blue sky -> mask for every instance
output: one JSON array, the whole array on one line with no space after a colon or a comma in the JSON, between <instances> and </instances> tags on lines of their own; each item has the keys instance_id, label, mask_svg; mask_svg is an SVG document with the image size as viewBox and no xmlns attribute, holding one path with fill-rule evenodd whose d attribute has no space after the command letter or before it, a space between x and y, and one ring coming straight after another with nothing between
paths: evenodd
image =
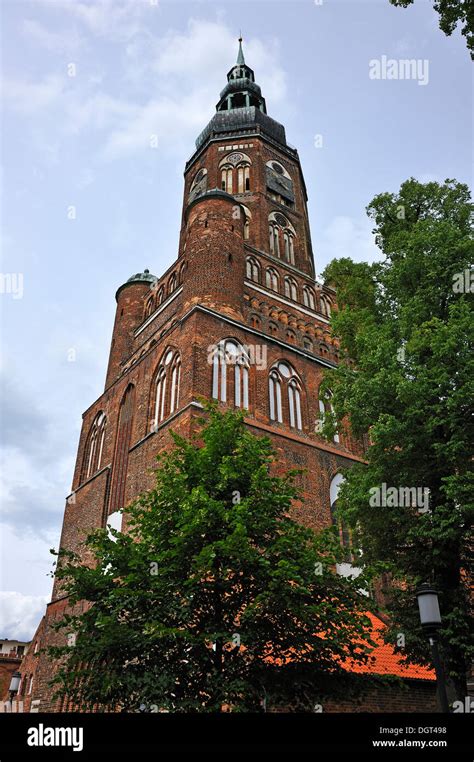
<instances>
[{"instance_id":1,"label":"blue sky","mask_svg":"<svg viewBox=\"0 0 474 762\"><path fill-rule=\"evenodd\" d=\"M460 32L448 38L440 31L431 0L417 0L410 9L393 8L387 0L310 0L234 2L165 2L161 0L2 0L2 80L3 101L1 168L2 273L16 276L16 288L2 288L2 384L1 587L0 636L31 638L51 589L49 548L58 544L65 498L70 489L82 413L103 390L117 287L132 274L147 267L158 276L176 258L182 198L184 164L193 151L195 139L212 115L227 72L236 59L239 28L243 33L245 54L267 101L268 113L286 126L288 141L298 148L307 185L313 244L318 274L333 257L350 256L359 261L377 256L364 208L376 193L396 190L410 175L422 180L454 178L471 184L472 150L472 65ZM383 58L428 60L428 82L369 78L370 61Z\"/></svg>"}]
</instances>

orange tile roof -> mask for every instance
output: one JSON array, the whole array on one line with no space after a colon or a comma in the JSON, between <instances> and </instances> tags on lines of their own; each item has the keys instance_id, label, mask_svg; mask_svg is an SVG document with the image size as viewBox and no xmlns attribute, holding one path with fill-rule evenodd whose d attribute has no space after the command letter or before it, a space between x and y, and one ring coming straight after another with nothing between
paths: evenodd
<instances>
[{"instance_id":1,"label":"orange tile roof","mask_svg":"<svg viewBox=\"0 0 474 762\"><path fill-rule=\"evenodd\" d=\"M383 633L387 626L379 618L370 612L365 612L372 625L370 636L376 645L369 655L368 662L364 664L355 663L349 659L343 663L344 668L355 673L386 675L392 675L405 678L428 680L436 680L434 670L428 667L414 664L406 663L403 657L395 653L392 646L384 642Z\"/></svg>"}]
</instances>

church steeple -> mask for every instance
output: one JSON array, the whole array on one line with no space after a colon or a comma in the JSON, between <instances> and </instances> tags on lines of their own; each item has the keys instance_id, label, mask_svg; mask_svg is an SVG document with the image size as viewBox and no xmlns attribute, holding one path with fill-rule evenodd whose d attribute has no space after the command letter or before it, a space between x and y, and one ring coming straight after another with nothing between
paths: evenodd
<instances>
[{"instance_id":1,"label":"church steeple","mask_svg":"<svg viewBox=\"0 0 474 762\"><path fill-rule=\"evenodd\" d=\"M246 64L242 44L242 39L240 35L237 61L227 74L227 84L221 92L219 101L216 105L216 113L196 141L196 146L198 150L210 136L231 130L247 130L258 125L258 129L268 134L282 145L286 146L285 128L267 115L266 103L259 86L255 81L254 71Z\"/></svg>"},{"instance_id":2,"label":"church steeple","mask_svg":"<svg viewBox=\"0 0 474 762\"><path fill-rule=\"evenodd\" d=\"M239 40L239 49L238 53L237 62L235 62L239 65L245 65L245 61L242 46L242 38L240 35Z\"/></svg>"}]
</instances>

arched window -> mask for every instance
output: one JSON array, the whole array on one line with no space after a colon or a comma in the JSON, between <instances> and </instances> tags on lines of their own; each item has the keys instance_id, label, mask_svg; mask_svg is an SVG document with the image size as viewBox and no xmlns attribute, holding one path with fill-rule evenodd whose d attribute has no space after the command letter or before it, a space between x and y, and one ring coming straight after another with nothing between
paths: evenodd
<instances>
[{"instance_id":1,"label":"arched window","mask_svg":"<svg viewBox=\"0 0 474 762\"><path fill-rule=\"evenodd\" d=\"M261 329L261 322L260 317L254 314L250 315L250 323L253 328Z\"/></svg>"},{"instance_id":2,"label":"arched window","mask_svg":"<svg viewBox=\"0 0 474 762\"><path fill-rule=\"evenodd\" d=\"M250 169L249 165L245 163L237 166L237 193L243 193L250 190Z\"/></svg>"},{"instance_id":3,"label":"arched window","mask_svg":"<svg viewBox=\"0 0 474 762\"><path fill-rule=\"evenodd\" d=\"M233 187L233 166L223 165L221 172L221 189L228 193L232 195Z\"/></svg>"},{"instance_id":4,"label":"arched window","mask_svg":"<svg viewBox=\"0 0 474 762\"><path fill-rule=\"evenodd\" d=\"M286 262L295 265L295 239L296 233L294 228L287 218L279 212L272 212L269 216L269 245L270 253L274 256L280 257L283 250Z\"/></svg>"},{"instance_id":5,"label":"arched window","mask_svg":"<svg viewBox=\"0 0 474 762\"><path fill-rule=\"evenodd\" d=\"M305 349L312 352L313 350L313 344L311 340L311 339L305 337L304 339L303 337L303 345Z\"/></svg>"},{"instance_id":6,"label":"arched window","mask_svg":"<svg viewBox=\"0 0 474 762\"><path fill-rule=\"evenodd\" d=\"M290 329L288 329L286 333L286 337L288 342L294 344L296 343L296 335L294 331Z\"/></svg>"},{"instance_id":7,"label":"arched window","mask_svg":"<svg viewBox=\"0 0 474 762\"><path fill-rule=\"evenodd\" d=\"M283 234L284 242L284 248L285 260L291 264L295 265L294 254L294 238L293 234L289 231L285 230Z\"/></svg>"},{"instance_id":8,"label":"arched window","mask_svg":"<svg viewBox=\"0 0 474 762\"><path fill-rule=\"evenodd\" d=\"M266 286L267 288L277 292L279 291L279 278L278 274L274 268L268 268L266 271Z\"/></svg>"},{"instance_id":9,"label":"arched window","mask_svg":"<svg viewBox=\"0 0 474 762\"><path fill-rule=\"evenodd\" d=\"M81 481L90 477L100 469L101 465L106 430L107 420L103 412L99 412L95 418L92 424L87 440L85 451L81 476Z\"/></svg>"},{"instance_id":10,"label":"arched window","mask_svg":"<svg viewBox=\"0 0 474 762\"><path fill-rule=\"evenodd\" d=\"M179 270L178 284L180 285L183 283L184 277L184 273L186 268L186 264L187 263L183 262Z\"/></svg>"},{"instance_id":11,"label":"arched window","mask_svg":"<svg viewBox=\"0 0 474 762\"><path fill-rule=\"evenodd\" d=\"M258 283L260 282L260 267L257 261L254 257L247 257L246 262L246 276L248 279Z\"/></svg>"},{"instance_id":12,"label":"arched window","mask_svg":"<svg viewBox=\"0 0 474 762\"><path fill-rule=\"evenodd\" d=\"M269 228L269 235L270 253L275 256L280 257L280 240L278 228L274 223L270 223Z\"/></svg>"},{"instance_id":13,"label":"arched window","mask_svg":"<svg viewBox=\"0 0 474 762\"><path fill-rule=\"evenodd\" d=\"M301 407L301 396L299 382L294 378L288 383L289 408L290 422L290 426L302 430Z\"/></svg>"},{"instance_id":14,"label":"arched window","mask_svg":"<svg viewBox=\"0 0 474 762\"><path fill-rule=\"evenodd\" d=\"M200 168L196 173L194 177L190 188L189 195L189 201L194 199L201 195L206 191L207 187L207 168Z\"/></svg>"},{"instance_id":15,"label":"arched window","mask_svg":"<svg viewBox=\"0 0 474 762\"><path fill-rule=\"evenodd\" d=\"M326 295L322 294L320 298L320 310L323 315L327 317L330 317L331 311L331 304L330 299Z\"/></svg>"},{"instance_id":16,"label":"arched window","mask_svg":"<svg viewBox=\"0 0 474 762\"><path fill-rule=\"evenodd\" d=\"M282 402L283 395L282 388L286 386L286 392L288 421L290 426L295 429L302 430L301 395L301 383L298 376L290 364L285 362L279 362L270 370L269 379L269 401L270 419L282 423L284 419L284 412Z\"/></svg>"},{"instance_id":17,"label":"arched window","mask_svg":"<svg viewBox=\"0 0 474 762\"><path fill-rule=\"evenodd\" d=\"M276 369L270 372L269 379L269 392L270 414L270 419L275 420L281 423L283 422L281 391L281 379L279 374Z\"/></svg>"},{"instance_id":18,"label":"arched window","mask_svg":"<svg viewBox=\"0 0 474 762\"><path fill-rule=\"evenodd\" d=\"M153 423L152 428L156 428L158 424L178 409L179 403L180 376L181 364L179 352L167 348L158 367L153 385L152 402L152 417Z\"/></svg>"},{"instance_id":19,"label":"arched window","mask_svg":"<svg viewBox=\"0 0 474 762\"><path fill-rule=\"evenodd\" d=\"M250 172L251 160L246 154L239 152L232 152L219 163L219 167L221 171L221 188L229 194L236 193L244 193L250 190ZM233 174L236 173L235 179Z\"/></svg>"},{"instance_id":20,"label":"arched window","mask_svg":"<svg viewBox=\"0 0 474 762\"><path fill-rule=\"evenodd\" d=\"M310 309L315 310L315 294L314 290L310 287L305 285L303 288L303 301L304 305L310 308Z\"/></svg>"},{"instance_id":21,"label":"arched window","mask_svg":"<svg viewBox=\"0 0 474 762\"><path fill-rule=\"evenodd\" d=\"M119 510L124 507L129 453L134 412L135 388L133 385L129 385L126 390L121 403L119 413L119 418L112 473L109 512L112 513Z\"/></svg>"},{"instance_id":22,"label":"arched window","mask_svg":"<svg viewBox=\"0 0 474 762\"><path fill-rule=\"evenodd\" d=\"M152 295L146 302L145 307L144 316L145 320L149 315L151 315L154 309L154 298Z\"/></svg>"},{"instance_id":23,"label":"arched window","mask_svg":"<svg viewBox=\"0 0 474 762\"><path fill-rule=\"evenodd\" d=\"M285 296L295 301L299 300L298 299L298 291L296 282L291 276L285 276Z\"/></svg>"},{"instance_id":24,"label":"arched window","mask_svg":"<svg viewBox=\"0 0 474 762\"><path fill-rule=\"evenodd\" d=\"M161 305L164 299L164 286L162 285L158 291L157 296L156 302L158 306Z\"/></svg>"},{"instance_id":25,"label":"arched window","mask_svg":"<svg viewBox=\"0 0 474 762\"><path fill-rule=\"evenodd\" d=\"M168 294L171 294L176 289L177 283L177 278L176 273L173 273L170 277L168 281Z\"/></svg>"},{"instance_id":26,"label":"arched window","mask_svg":"<svg viewBox=\"0 0 474 762\"><path fill-rule=\"evenodd\" d=\"M212 397L223 402L233 400L234 406L248 408L249 404L249 358L243 347L236 341L232 339L221 340L214 350L212 357L213 370L212 385Z\"/></svg>"},{"instance_id":27,"label":"arched window","mask_svg":"<svg viewBox=\"0 0 474 762\"><path fill-rule=\"evenodd\" d=\"M270 334L272 335L276 335L278 332L278 327L274 322L270 321L268 324L268 329Z\"/></svg>"}]
</instances>

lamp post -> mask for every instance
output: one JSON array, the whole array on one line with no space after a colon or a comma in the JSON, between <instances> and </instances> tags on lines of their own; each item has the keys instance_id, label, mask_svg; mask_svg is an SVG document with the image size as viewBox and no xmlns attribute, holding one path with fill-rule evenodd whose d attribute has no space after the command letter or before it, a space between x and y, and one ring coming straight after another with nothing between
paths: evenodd
<instances>
[{"instance_id":1,"label":"lamp post","mask_svg":"<svg viewBox=\"0 0 474 762\"><path fill-rule=\"evenodd\" d=\"M438 646L438 631L441 626L441 616L439 606L437 591L428 583L423 583L416 592L421 625L427 636L431 647L433 663L434 664L437 683L438 697L440 708L443 713L449 713L449 707L446 690L445 676Z\"/></svg>"},{"instance_id":2,"label":"lamp post","mask_svg":"<svg viewBox=\"0 0 474 762\"><path fill-rule=\"evenodd\" d=\"M19 671L15 671L12 675L9 688L10 704L13 712L13 700L14 696L18 693L19 686L21 681L21 674Z\"/></svg>"}]
</instances>

